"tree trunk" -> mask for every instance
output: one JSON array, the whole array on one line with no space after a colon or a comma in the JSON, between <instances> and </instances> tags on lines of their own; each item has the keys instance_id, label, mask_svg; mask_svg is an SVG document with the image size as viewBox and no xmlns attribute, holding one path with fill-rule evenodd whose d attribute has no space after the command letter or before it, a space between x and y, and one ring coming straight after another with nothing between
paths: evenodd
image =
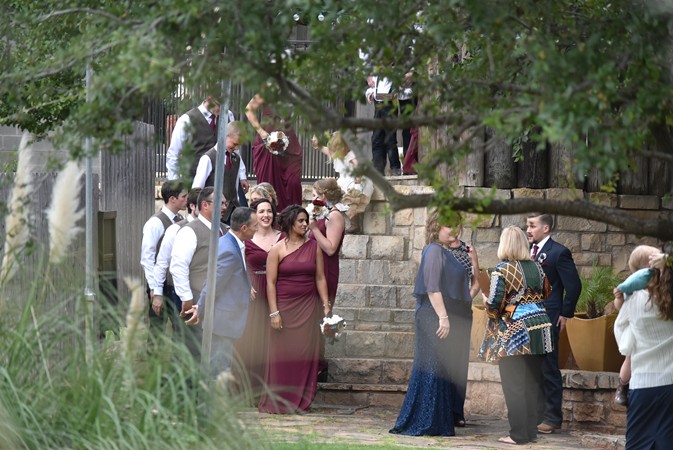
<instances>
[{"instance_id":1,"label":"tree trunk","mask_svg":"<svg viewBox=\"0 0 673 450\"><path fill-rule=\"evenodd\" d=\"M517 187L526 188L543 189L549 187L549 152L546 147L537 151L537 142L529 141L522 144L522 159L517 162Z\"/></svg>"},{"instance_id":2,"label":"tree trunk","mask_svg":"<svg viewBox=\"0 0 673 450\"><path fill-rule=\"evenodd\" d=\"M484 164L485 142L483 133L476 133L469 143L470 151L461 162L464 165L460 171L459 176L459 184L466 186L480 187L484 186Z\"/></svg>"},{"instance_id":3,"label":"tree trunk","mask_svg":"<svg viewBox=\"0 0 673 450\"><path fill-rule=\"evenodd\" d=\"M501 189L510 189L516 187L516 166L513 159L511 146L503 139L496 134L495 130L488 128L486 132L485 173L485 186Z\"/></svg>"},{"instance_id":4,"label":"tree trunk","mask_svg":"<svg viewBox=\"0 0 673 450\"><path fill-rule=\"evenodd\" d=\"M648 193L648 159L641 156L637 156L632 158L629 164L630 170L622 171L620 175L619 187L618 191L620 194L645 195Z\"/></svg>"},{"instance_id":5,"label":"tree trunk","mask_svg":"<svg viewBox=\"0 0 673 450\"><path fill-rule=\"evenodd\" d=\"M550 147L550 181L549 186L556 188L582 188L584 183L573 174L573 165L574 153L572 148L568 148L562 144L558 143L553 143Z\"/></svg>"}]
</instances>

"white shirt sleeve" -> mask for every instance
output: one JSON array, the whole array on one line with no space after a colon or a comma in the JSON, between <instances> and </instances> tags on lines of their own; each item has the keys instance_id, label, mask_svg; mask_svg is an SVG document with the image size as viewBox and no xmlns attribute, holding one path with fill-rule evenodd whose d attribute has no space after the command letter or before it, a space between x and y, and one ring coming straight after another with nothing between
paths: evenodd
<instances>
[{"instance_id":1,"label":"white shirt sleeve","mask_svg":"<svg viewBox=\"0 0 673 450\"><path fill-rule=\"evenodd\" d=\"M171 259L169 269L173 278L175 290L182 302L193 300L189 279L189 266L196 249L197 241L196 235L190 227L185 226L180 229L176 236L171 253Z\"/></svg>"},{"instance_id":2,"label":"white shirt sleeve","mask_svg":"<svg viewBox=\"0 0 673 450\"><path fill-rule=\"evenodd\" d=\"M247 170L244 162L242 157L241 156L240 150L236 150L235 153L237 153L239 157L240 163L237 179L237 181L236 185L238 186L238 183L242 180L247 180Z\"/></svg>"},{"instance_id":3,"label":"white shirt sleeve","mask_svg":"<svg viewBox=\"0 0 673 450\"><path fill-rule=\"evenodd\" d=\"M171 258L171 253L176 234L180 228L177 224L173 224L167 228L162 241L154 268L153 275L154 273L154 280L156 285L154 289L154 295L163 295L163 287L166 280L168 270Z\"/></svg>"},{"instance_id":4,"label":"white shirt sleeve","mask_svg":"<svg viewBox=\"0 0 673 450\"><path fill-rule=\"evenodd\" d=\"M208 177L211 173L213 169L212 164L210 159L207 155L203 155L200 159L197 167L196 172L192 186L191 185L192 189L197 188L201 188L205 187L205 183Z\"/></svg>"},{"instance_id":5,"label":"white shirt sleeve","mask_svg":"<svg viewBox=\"0 0 673 450\"><path fill-rule=\"evenodd\" d=\"M167 177L170 180L175 180L179 178L179 174L178 159L184 144L187 138L187 130L189 127L190 120L188 114L183 114L177 119L171 138L171 142L167 151L166 157Z\"/></svg>"},{"instance_id":6,"label":"white shirt sleeve","mask_svg":"<svg viewBox=\"0 0 673 450\"><path fill-rule=\"evenodd\" d=\"M145 274L145 277L150 289L155 289L156 285L154 277L154 269L157 243L164 233L164 226L160 219L156 217L151 217L145 224L143 228L143 236L141 244L141 257L140 262Z\"/></svg>"}]
</instances>

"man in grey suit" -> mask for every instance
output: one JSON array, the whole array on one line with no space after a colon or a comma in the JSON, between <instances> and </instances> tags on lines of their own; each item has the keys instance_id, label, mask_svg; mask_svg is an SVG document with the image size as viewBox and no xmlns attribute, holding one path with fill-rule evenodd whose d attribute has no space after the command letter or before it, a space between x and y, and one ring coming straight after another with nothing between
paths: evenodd
<instances>
[{"instance_id":1,"label":"man in grey suit","mask_svg":"<svg viewBox=\"0 0 673 450\"><path fill-rule=\"evenodd\" d=\"M257 219L255 211L250 208L237 208L232 212L230 230L219 239L213 327L212 348L210 362L211 372L216 378L220 373L231 369L234 341L242 335L247 321L248 307L251 297L251 283L244 257L245 247L244 242L252 238L257 230ZM205 310L206 292L205 287L201 292L197 305L196 323L202 322Z\"/></svg>"}]
</instances>

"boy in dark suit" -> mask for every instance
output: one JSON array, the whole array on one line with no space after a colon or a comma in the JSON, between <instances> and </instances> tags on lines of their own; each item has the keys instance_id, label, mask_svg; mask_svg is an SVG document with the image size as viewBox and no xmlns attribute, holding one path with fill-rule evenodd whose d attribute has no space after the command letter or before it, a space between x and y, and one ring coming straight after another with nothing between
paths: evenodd
<instances>
[{"instance_id":1,"label":"boy in dark suit","mask_svg":"<svg viewBox=\"0 0 673 450\"><path fill-rule=\"evenodd\" d=\"M538 415L539 421L538 432L545 434L552 433L561 429L563 419L562 410L562 395L563 389L558 357L558 345L560 332L564 329L566 320L574 317L575 307L582 288L580 279L575 265L570 250L550 237L550 233L553 226L553 217L548 214L528 216L527 221L527 234L531 249L531 259L535 260L540 263L552 287L551 295L545 300L545 308L553 326L553 342L554 348L552 353L547 353L543 367L544 383L544 395L539 397L543 399L538 408Z\"/></svg>"}]
</instances>

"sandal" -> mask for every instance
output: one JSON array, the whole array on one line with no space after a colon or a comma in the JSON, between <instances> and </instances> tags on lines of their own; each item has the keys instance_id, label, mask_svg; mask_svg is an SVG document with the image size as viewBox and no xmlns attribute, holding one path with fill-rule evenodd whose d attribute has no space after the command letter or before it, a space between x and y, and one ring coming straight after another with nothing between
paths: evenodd
<instances>
[{"instance_id":1,"label":"sandal","mask_svg":"<svg viewBox=\"0 0 673 450\"><path fill-rule=\"evenodd\" d=\"M518 443L513 440L510 436L505 436L503 437L497 438L498 442L515 445L518 445Z\"/></svg>"}]
</instances>

